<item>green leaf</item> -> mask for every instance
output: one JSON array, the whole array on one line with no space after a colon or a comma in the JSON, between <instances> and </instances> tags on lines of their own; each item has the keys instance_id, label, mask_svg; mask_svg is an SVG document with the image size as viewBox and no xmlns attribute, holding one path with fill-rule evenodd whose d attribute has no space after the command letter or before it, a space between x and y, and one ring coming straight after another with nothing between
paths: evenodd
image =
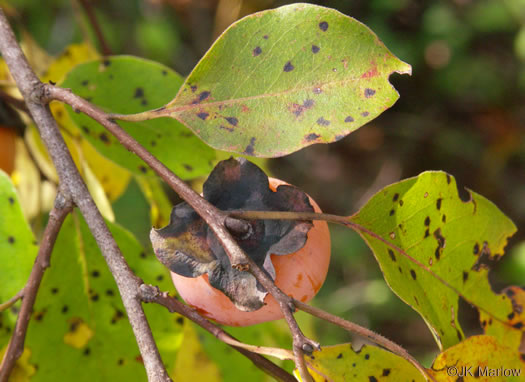
<instances>
[{"instance_id":1,"label":"green leaf","mask_svg":"<svg viewBox=\"0 0 525 382\"><path fill-rule=\"evenodd\" d=\"M4 302L16 295L25 285L30 274L38 249L31 230L24 217L16 191L8 175L0 169L0 276L1 283L0 294L0 303ZM0 348L7 344L16 320L16 315L10 310L0 312Z\"/></svg>"},{"instance_id":2,"label":"green leaf","mask_svg":"<svg viewBox=\"0 0 525 382\"><path fill-rule=\"evenodd\" d=\"M178 91L182 83L182 78L169 68L154 62L130 56L115 56L79 65L70 72L62 85L67 88L71 88L73 92L110 112L117 113L136 113L163 105ZM123 128L176 174L185 179L194 178L209 172L212 167L211 162L215 157L215 153L181 124L170 119L158 119L134 123L120 122ZM126 149L99 124L83 114L75 113L68 107L71 116L84 136L101 154L137 174L152 174L151 170L137 157Z\"/></svg>"},{"instance_id":3,"label":"green leaf","mask_svg":"<svg viewBox=\"0 0 525 382\"><path fill-rule=\"evenodd\" d=\"M494 337L483 335L471 337L442 353L437 357L429 371L437 381L456 381L460 380L471 381L471 380L503 382L523 381L525 369L525 361L518 350L510 348L498 341Z\"/></svg>"},{"instance_id":4,"label":"green leaf","mask_svg":"<svg viewBox=\"0 0 525 382\"><path fill-rule=\"evenodd\" d=\"M369 232L361 231L362 236L373 251L389 286L400 298L421 314L431 329L440 348L449 348L465 338L458 319L458 304L460 296L496 320L506 322L508 313L513 311L511 302L505 294L497 294L492 291L487 277L488 269L483 263L489 260L496 260L503 256L507 240L516 230L514 224L490 201L471 191L460 195L454 179L444 172L425 172L417 177L405 180L387 187L373 196L357 214L351 217L351 221L364 227Z\"/></svg>"},{"instance_id":5,"label":"green leaf","mask_svg":"<svg viewBox=\"0 0 525 382\"><path fill-rule=\"evenodd\" d=\"M162 113L183 122L208 144L218 149L262 157L274 157L286 155L314 143L330 143L340 139L380 114L395 103L399 96L387 79L393 72L410 73L411 67L392 55L374 33L363 24L332 9L306 4L295 4L250 15L230 26L213 45L187 79L174 100L170 102Z\"/></svg>"},{"instance_id":6,"label":"green leaf","mask_svg":"<svg viewBox=\"0 0 525 382\"><path fill-rule=\"evenodd\" d=\"M75 214L67 218L59 235L52 255L51 266L46 272L37 297L31 324L27 335L26 346L31 351L30 364L37 368L32 379L36 381L62 380L66 381L121 380L145 380L146 376L134 335L128 321L114 280L86 224L79 215ZM115 225L109 224L111 231L130 266L146 282L157 284L163 289L170 288L169 276L153 256L144 252L136 240L127 232ZM174 355L178 349L180 330L175 321L176 317L160 306L151 304L144 307L165 362L174 362ZM55 362L60 359L60 368Z\"/></svg>"},{"instance_id":7,"label":"green leaf","mask_svg":"<svg viewBox=\"0 0 525 382\"><path fill-rule=\"evenodd\" d=\"M315 351L310 358L306 357L307 365L311 374L316 382L333 381L382 381L382 380L423 382L425 379L417 369L406 360L388 351L374 346L364 345L357 351L353 350L352 345L348 343L331 346L325 346L319 351ZM300 379L297 371L295 371L296 376Z\"/></svg>"}]
</instances>

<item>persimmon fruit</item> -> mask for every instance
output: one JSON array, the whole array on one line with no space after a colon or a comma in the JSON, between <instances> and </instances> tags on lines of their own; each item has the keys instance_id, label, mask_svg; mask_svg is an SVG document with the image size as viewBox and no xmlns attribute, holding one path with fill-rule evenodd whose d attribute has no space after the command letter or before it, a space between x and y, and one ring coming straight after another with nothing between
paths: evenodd
<instances>
[{"instance_id":1,"label":"persimmon fruit","mask_svg":"<svg viewBox=\"0 0 525 382\"><path fill-rule=\"evenodd\" d=\"M276 272L275 283L283 292L292 297L303 302L308 302L316 295L324 282L328 270L330 258L330 238L329 231L326 221L313 221L313 227L307 232L307 240L304 246L296 252L288 255L270 255ZM173 282L179 294L186 303L193 307L202 315L219 323L231 326L246 326L282 318L283 315L276 300L269 293L265 298L263 307L257 310L249 312L242 311L236 308L229 298L220 291L209 284L207 274L194 278L185 277L171 272ZM278 186L287 183L274 178L269 178L270 189L275 192ZM309 197L310 202L317 213L322 211L313 199Z\"/></svg>"},{"instance_id":2,"label":"persimmon fruit","mask_svg":"<svg viewBox=\"0 0 525 382\"><path fill-rule=\"evenodd\" d=\"M15 149L16 133L14 129L8 126L0 125L0 169L4 170L6 173L11 174L14 169Z\"/></svg>"}]
</instances>

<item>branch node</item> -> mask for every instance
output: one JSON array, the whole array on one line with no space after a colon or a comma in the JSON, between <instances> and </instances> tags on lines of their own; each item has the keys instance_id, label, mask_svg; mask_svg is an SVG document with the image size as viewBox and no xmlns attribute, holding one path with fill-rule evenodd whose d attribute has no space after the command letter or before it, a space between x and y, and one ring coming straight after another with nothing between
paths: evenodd
<instances>
[{"instance_id":1,"label":"branch node","mask_svg":"<svg viewBox=\"0 0 525 382\"><path fill-rule=\"evenodd\" d=\"M158 298L161 293L159 288L158 286L154 286L147 284L141 284L139 288L139 292L138 295L142 302L149 303L156 302Z\"/></svg>"},{"instance_id":2,"label":"branch node","mask_svg":"<svg viewBox=\"0 0 525 382\"><path fill-rule=\"evenodd\" d=\"M48 103L50 100L50 93L48 89L48 86L52 86L43 83L39 81L34 81L32 85L33 89L33 90L28 97L30 101L36 104L44 105Z\"/></svg>"},{"instance_id":3,"label":"branch node","mask_svg":"<svg viewBox=\"0 0 525 382\"><path fill-rule=\"evenodd\" d=\"M314 347L309 343L305 343L302 345L302 349L307 355L311 355L313 353L314 349Z\"/></svg>"},{"instance_id":4,"label":"branch node","mask_svg":"<svg viewBox=\"0 0 525 382\"><path fill-rule=\"evenodd\" d=\"M56 196L54 203L54 207L59 210L68 209L72 208L73 206L73 202L71 197L70 194L62 191L59 191Z\"/></svg>"}]
</instances>

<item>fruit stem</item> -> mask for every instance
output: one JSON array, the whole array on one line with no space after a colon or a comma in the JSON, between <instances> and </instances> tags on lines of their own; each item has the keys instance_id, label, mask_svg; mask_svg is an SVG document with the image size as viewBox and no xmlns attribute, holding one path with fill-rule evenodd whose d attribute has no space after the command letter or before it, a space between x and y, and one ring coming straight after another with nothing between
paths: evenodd
<instances>
[{"instance_id":1,"label":"fruit stem","mask_svg":"<svg viewBox=\"0 0 525 382\"><path fill-rule=\"evenodd\" d=\"M224 221L225 227L237 238L245 240L253 233L253 227L249 222L245 220L237 219L227 216Z\"/></svg>"}]
</instances>

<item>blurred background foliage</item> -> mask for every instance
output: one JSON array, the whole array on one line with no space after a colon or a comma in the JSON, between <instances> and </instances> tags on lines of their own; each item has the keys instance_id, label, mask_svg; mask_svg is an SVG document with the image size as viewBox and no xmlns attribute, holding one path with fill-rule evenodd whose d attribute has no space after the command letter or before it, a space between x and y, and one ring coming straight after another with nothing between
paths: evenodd
<instances>
[{"instance_id":1,"label":"blurred background foliage","mask_svg":"<svg viewBox=\"0 0 525 382\"><path fill-rule=\"evenodd\" d=\"M390 79L402 96L394 107L343 140L330 145L314 145L286 157L267 161L265 165L273 175L300 187L316 199L325 212L349 215L355 212L376 192L386 185L431 169L444 170L455 176L458 182L490 199L522 229L509 243L510 256L505 256L491 274L491 281L498 292L505 284L523 284L525 277L525 231L525 26L525 0L451 0L447 1L401 0L326 0L312 3L334 8L361 21L371 28L394 54L414 67L412 77L393 75ZM31 0L1 1L18 32L27 31L42 49L52 55L58 55L68 44L90 40L102 54L105 49L115 54L130 54L152 59L166 64L184 76L188 74L218 35L231 23L249 13L290 3L286 1L260 0L87 0L108 45L104 48L94 33L81 1L53 0L38 2ZM332 226L333 259L328 280L314 302L319 307L368 327L400 343L414 354L428 361L436 354L437 349L430 333L421 318L393 295L386 285L371 253L359 237L346 229ZM150 212L146 186L136 177L120 197L112 202L116 220L135 234L144 245L149 245ZM308 319L307 326L323 344L339 343L352 339L345 332ZM464 318L473 332L480 332L476 318L468 306L464 306ZM284 329L278 324L273 330L282 336ZM205 347L213 346L209 337L203 341ZM242 328L234 333L242 338ZM194 180L195 187L203 180ZM172 203L178 199L171 194Z\"/></svg>"}]
</instances>

